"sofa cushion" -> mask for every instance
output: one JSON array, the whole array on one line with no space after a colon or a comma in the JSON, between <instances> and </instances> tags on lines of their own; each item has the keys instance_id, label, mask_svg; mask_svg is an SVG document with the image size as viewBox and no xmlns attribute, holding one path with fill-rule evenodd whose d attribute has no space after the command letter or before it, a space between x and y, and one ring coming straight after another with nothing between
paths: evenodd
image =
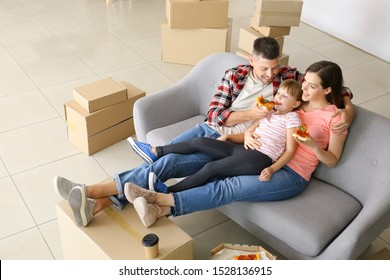
<instances>
[{"instance_id":1,"label":"sofa cushion","mask_svg":"<svg viewBox=\"0 0 390 280\"><path fill-rule=\"evenodd\" d=\"M194 127L197 124L204 122L206 117L203 115L200 115L193 117L180 122L167 126L155 129L146 134L146 138L147 142L153 146L158 146L166 144L170 142L174 138L184 132L190 127Z\"/></svg>"},{"instance_id":2,"label":"sofa cushion","mask_svg":"<svg viewBox=\"0 0 390 280\"><path fill-rule=\"evenodd\" d=\"M240 224L250 223L258 227L272 235L292 248L305 255L313 257L318 255L357 215L362 208L360 203L354 198L348 194L332 186L313 178L306 189L302 194L284 201L264 202L237 202L220 208L222 212Z\"/></svg>"}]
</instances>

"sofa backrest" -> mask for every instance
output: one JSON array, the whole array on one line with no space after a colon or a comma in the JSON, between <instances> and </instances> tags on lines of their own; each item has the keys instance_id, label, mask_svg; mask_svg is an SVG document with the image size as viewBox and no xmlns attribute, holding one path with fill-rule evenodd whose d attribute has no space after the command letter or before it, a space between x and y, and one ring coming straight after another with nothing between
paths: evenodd
<instances>
[{"instance_id":1,"label":"sofa backrest","mask_svg":"<svg viewBox=\"0 0 390 280\"><path fill-rule=\"evenodd\" d=\"M356 115L350 128L342 156L337 166L333 168L329 168L321 163L313 175L316 178L331 184L339 188L353 196L363 204L372 197L381 193L390 199L390 125L390 119L387 118L358 106L355 106L356 110Z\"/></svg>"},{"instance_id":2,"label":"sofa backrest","mask_svg":"<svg viewBox=\"0 0 390 280\"><path fill-rule=\"evenodd\" d=\"M221 81L224 74L228 69L235 67L241 64L248 64L248 60L231 53L217 53L209 56L200 61L192 70L186 77L191 86L195 87L193 92L197 92L198 95L192 95L193 101L199 103L199 114L206 115L209 107L210 102L215 94L218 86ZM197 79L192 78L195 76Z\"/></svg>"}]
</instances>

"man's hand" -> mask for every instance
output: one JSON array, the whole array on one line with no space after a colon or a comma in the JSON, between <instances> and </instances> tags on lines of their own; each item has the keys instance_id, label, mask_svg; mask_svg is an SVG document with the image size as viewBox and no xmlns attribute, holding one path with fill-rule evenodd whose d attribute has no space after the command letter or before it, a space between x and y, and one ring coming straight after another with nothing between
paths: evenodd
<instances>
[{"instance_id":1,"label":"man's hand","mask_svg":"<svg viewBox=\"0 0 390 280\"><path fill-rule=\"evenodd\" d=\"M269 112L266 108L259 108L259 107L256 101L252 104L251 111L254 120L259 120L268 116Z\"/></svg>"},{"instance_id":2,"label":"man's hand","mask_svg":"<svg viewBox=\"0 0 390 280\"><path fill-rule=\"evenodd\" d=\"M336 134L340 134L347 129L351 125L353 117L349 115L347 111L342 109L339 109L331 116L334 117L338 115L341 115L341 118L339 122L332 124L331 123L331 128L332 132Z\"/></svg>"}]
</instances>

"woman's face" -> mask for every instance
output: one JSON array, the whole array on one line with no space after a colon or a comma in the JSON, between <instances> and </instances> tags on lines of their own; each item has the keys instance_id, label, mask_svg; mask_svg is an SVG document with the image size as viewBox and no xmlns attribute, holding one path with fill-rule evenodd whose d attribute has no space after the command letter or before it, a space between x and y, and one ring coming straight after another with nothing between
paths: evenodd
<instances>
[{"instance_id":1,"label":"woman's face","mask_svg":"<svg viewBox=\"0 0 390 280\"><path fill-rule=\"evenodd\" d=\"M321 79L316 73L308 72L305 74L305 79L303 83L302 84L302 91L303 89L302 100L305 101L315 101L325 99L326 94L328 94L332 90L329 88L324 89L321 85Z\"/></svg>"}]
</instances>

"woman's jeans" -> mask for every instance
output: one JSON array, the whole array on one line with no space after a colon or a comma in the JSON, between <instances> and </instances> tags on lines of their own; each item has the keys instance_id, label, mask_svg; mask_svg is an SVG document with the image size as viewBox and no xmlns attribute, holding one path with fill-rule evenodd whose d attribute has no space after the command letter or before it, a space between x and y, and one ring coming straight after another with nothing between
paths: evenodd
<instances>
[{"instance_id":1,"label":"woman's jeans","mask_svg":"<svg viewBox=\"0 0 390 280\"><path fill-rule=\"evenodd\" d=\"M304 178L287 166L286 166L274 173L270 181L266 182L259 181L258 176L254 175L230 177L222 180L213 181L199 187L176 193L172 193L175 201L175 207L172 208L172 215L178 216L194 212L216 208L233 202L242 201L256 202L267 201L274 201L287 199L297 195L304 190L308 183Z\"/></svg>"}]
</instances>

